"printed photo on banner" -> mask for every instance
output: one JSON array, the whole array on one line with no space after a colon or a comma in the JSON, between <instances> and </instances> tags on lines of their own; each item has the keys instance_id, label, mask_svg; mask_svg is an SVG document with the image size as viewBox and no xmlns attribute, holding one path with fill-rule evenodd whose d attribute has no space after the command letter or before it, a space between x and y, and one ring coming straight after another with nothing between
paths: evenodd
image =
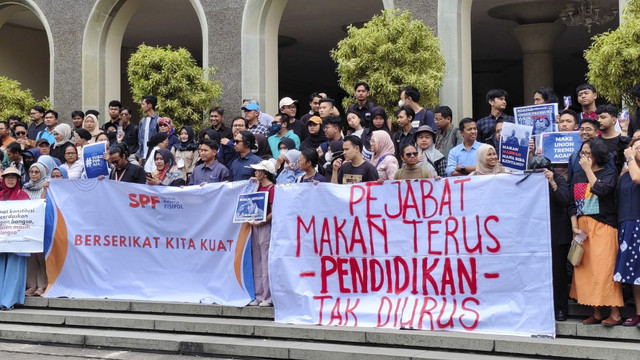
<instances>
[{"instance_id":1,"label":"printed photo on banner","mask_svg":"<svg viewBox=\"0 0 640 360\"><path fill-rule=\"evenodd\" d=\"M0 202L0 252L11 252L34 253L43 252L44 236L45 210L46 204L43 199L34 200L12 201L8 202L4 201Z\"/></svg>"},{"instance_id":2,"label":"printed photo on banner","mask_svg":"<svg viewBox=\"0 0 640 360\"><path fill-rule=\"evenodd\" d=\"M106 142L102 141L97 143L84 146L83 151L83 160L87 178L96 178L102 175L107 176L109 175L107 163L103 156L106 150Z\"/></svg>"},{"instance_id":3,"label":"printed photo on banner","mask_svg":"<svg viewBox=\"0 0 640 360\"><path fill-rule=\"evenodd\" d=\"M556 125L555 120L558 113L558 104L544 104L540 105L534 105L514 108L515 124L531 126L533 129L533 135L538 135L542 133L556 131Z\"/></svg>"},{"instance_id":4,"label":"printed photo on banner","mask_svg":"<svg viewBox=\"0 0 640 360\"><path fill-rule=\"evenodd\" d=\"M505 122L503 125L499 154L501 164L504 166L514 170L526 170L528 158L529 142L532 132L532 126L521 125Z\"/></svg>"},{"instance_id":5,"label":"printed photo on banner","mask_svg":"<svg viewBox=\"0 0 640 360\"><path fill-rule=\"evenodd\" d=\"M268 192L257 192L253 193L248 193L239 195L237 203L233 222L235 223L252 222L250 221L262 222L266 221L268 198Z\"/></svg>"},{"instance_id":6,"label":"printed photo on banner","mask_svg":"<svg viewBox=\"0 0 640 360\"><path fill-rule=\"evenodd\" d=\"M545 157L547 157L551 162L555 164L568 163L569 157L580 148L582 141L578 132L564 132L542 133L542 151Z\"/></svg>"}]
</instances>

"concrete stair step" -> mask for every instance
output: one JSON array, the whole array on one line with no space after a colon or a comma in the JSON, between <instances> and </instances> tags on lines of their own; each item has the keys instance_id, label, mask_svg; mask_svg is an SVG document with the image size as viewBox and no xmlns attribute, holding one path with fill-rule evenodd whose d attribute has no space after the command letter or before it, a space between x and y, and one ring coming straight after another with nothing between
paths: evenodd
<instances>
[{"instance_id":1,"label":"concrete stair step","mask_svg":"<svg viewBox=\"0 0 640 360\"><path fill-rule=\"evenodd\" d=\"M287 359L376 360L443 359L477 359L482 360L511 358L514 354L506 352L490 354L481 354L465 352L447 352L447 351L340 344L265 339L166 333L135 331L43 326L39 325L11 324L2 323L0 327L0 337L4 341L34 342L78 346L150 351L157 352L224 356ZM615 354L623 355L628 354L629 349L621 349ZM522 359L532 359L536 357L518 357ZM553 354L553 348L544 352ZM508 349L508 341L503 346Z\"/></svg>"},{"instance_id":2,"label":"concrete stair step","mask_svg":"<svg viewBox=\"0 0 640 360\"><path fill-rule=\"evenodd\" d=\"M536 356L553 356L566 357L566 353L576 358L640 358L640 329L633 327L617 327L609 328L599 325L582 325L580 321L574 319L564 322L558 322L558 335L565 338L551 339L532 339L524 337L406 330L294 325L274 323L270 320L154 314L146 314L28 308L0 313L0 338L5 339L2 329L11 330L13 325L31 324L38 327L62 330L53 334L46 333L37 339L7 338L11 340L37 341L70 344L56 337L68 333L72 345L105 346L118 347L113 345L100 345L95 342L79 342L77 335L94 335L105 331L117 333L121 332L138 334L132 337L135 344L121 343L124 349L141 349L135 346L153 343L153 334L157 334L161 340L167 336L203 336L211 338L258 339L276 344L280 341L289 342L315 342L321 344L332 343L331 348L338 345L377 348L399 348L421 351L473 352L486 354L507 353ZM231 356L240 355L233 353L222 353ZM179 351L183 351L183 347L178 347ZM591 349L584 352L583 348Z\"/></svg>"},{"instance_id":3,"label":"concrete stair step","mask_svg":"<svg viewBox=\"0 0 640 360\"><path fill-rule=\"evenodd\" d=\"M185 315L216 316L220 316L237 318L270 319L274 318L273 308L269 307L236 307L206 304L201 304L174 302L134 301L128 300L90 299L49 298L37 297L26 297L24 306L30 308L71 309L77 310L108 311L140 313L151 313Z\"/></svg>"}]
</instances>

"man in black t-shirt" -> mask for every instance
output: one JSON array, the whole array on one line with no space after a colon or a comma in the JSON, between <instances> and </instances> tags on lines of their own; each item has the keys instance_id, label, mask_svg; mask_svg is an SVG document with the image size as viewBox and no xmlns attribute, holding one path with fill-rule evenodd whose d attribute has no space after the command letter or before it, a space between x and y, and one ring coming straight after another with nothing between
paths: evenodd
<instances>
[{"instance_id":1,"label":"man in black t-shirt","mask_svg":"<svg viewBox=\"0 0 640 360\"><path fill-rule=\"evenodd\" d=\"M146 177L144 169L137 165L128 162L129 153L126 144L119 144L111 147L109 150L109 162L115 166L115 168L109 176L109 180L121 181L125 182L142 184L146 183Z\"/></svg>"},{"instance_id":2,"label":"man in black t-shirt","mask_svg":"<svg viewBox=\"0 0 640 360\"><path fill-rule=\"evenodd\" d=\"M624 151L628 146L629 142L629 138L623 136L615 130L615 125L617 121L618 110L614 105L608 104L597 106L596 113L598 117L597 119L600 124L601 138L608 152L613 155L615 165L619 174L621 171L625 161Z\"/></svg>"},{"instance_id":3,"label":"man in black t-shirt","mask_svg":"<svg viewBox=\"0 0 640 360\"><path fill-rule=\"evenodd\" d=\"M365 160L362 156L362 142L359 137L352 135L345 137L343 143L343 155L345 159L344 164L341 158L334 161L331 182L341 184L348 184L378 180L379 176L375 166Z\"/></svg>"}]
</instances>

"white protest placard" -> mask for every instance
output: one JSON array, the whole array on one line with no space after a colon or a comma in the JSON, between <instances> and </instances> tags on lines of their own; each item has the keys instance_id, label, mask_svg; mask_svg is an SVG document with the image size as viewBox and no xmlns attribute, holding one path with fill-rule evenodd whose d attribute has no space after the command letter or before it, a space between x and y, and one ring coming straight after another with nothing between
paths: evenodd
<instances>
[{"instance_id":1,"label":"white protest placard","mask_svg":"<svg viewBox=\"0 0 640 360\"><path fill-rule=\"evenodd\" d=\"M551 132L556 131L556 116L558 113L558 105L554 103L552 104L546 104L518 107L514 108L514 116L516 124L531 126L533 129L532 135L538 135L545 132Z\"/></svg>"},{"instance_id":2,"label":"white protest placard","mask_svg":"<svg viewBox=\"0 0 640 360\"><path fill-rule=\"evenodd\" d=\"M531 137L532 127L528 126L505 122L503 125L500 146L498 153L500 159L500 163L504 166L514 170L526 170L528 161L529 143Z\"/></svg>"},{"instance_id":3,"label":"white protest placard","mask_svg":"<svg viewBox=\"0 0 640 360\"><path fill-rule=\"evenodd\" d=\"M250 241L250 225L233 223L233 206L239 195L254 190L257 184L247 181L219 183L185 187L151 186L106 180L86 179L57 181L51 183L49 190L57 211L54 240L46 262L50 288L45 295L51 297L105 298L116 299L199 302L238 306L243 306L250 302L254 294Z\"/></svg>"},{"instance_id":4,"label":"white protest placard","mask_svg":"<svg viewBox=\"0 0 640 360\"><path fill-rule=\"evenodd\" d=\"M283 323L396 328L505 334L555 336L552 284L548 181L541 172L516 185L525 175L504 174L453 178L344 185L321 183L317 185L276 186L269 260L270 279L275 309L275 320Z\"/></svg>"},{"instance_id":5,"label":"white protest placard","mask_svg":"<svg viewBox=\"0 0 640 360\"><path fill-rule=\"evenodd\" d=\"M43 246L45 215L45 209L46 203L42 198L35 200L0 201L0 252L21 252L32 253L43 252Z\"/></svg>"}]
</instances>

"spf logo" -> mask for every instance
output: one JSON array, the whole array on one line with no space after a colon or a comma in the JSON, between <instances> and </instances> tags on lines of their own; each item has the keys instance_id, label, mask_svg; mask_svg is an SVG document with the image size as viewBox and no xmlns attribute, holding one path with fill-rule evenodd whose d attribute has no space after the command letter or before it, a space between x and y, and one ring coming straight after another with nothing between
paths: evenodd
<instances>
[{"instance_id":1,"label":"spf logo","mask_svg":"<svg viewBox=\"0 0 640 360\"><path fill-rule=\"evenodd\" d=\"M138 194L130 193L129 196L130 201L129 206L133 208L139 208L137 207L145 208L149 206L153 209L155 209L157 204L160 202L158 196L151 196L144 194Z\"/></svg>"}]
</instances>

